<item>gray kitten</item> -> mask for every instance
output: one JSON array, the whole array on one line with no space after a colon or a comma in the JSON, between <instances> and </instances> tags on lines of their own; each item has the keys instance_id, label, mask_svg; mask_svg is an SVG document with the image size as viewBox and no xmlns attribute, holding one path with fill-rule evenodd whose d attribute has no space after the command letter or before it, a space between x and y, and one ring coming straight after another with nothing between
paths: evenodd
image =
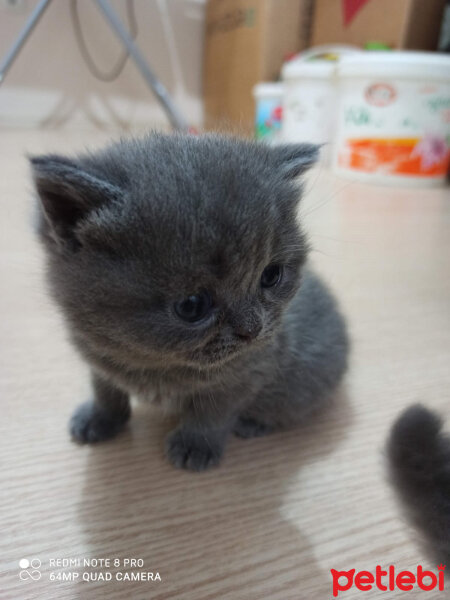
<instances>
[{"instance_id":1,"label":"gray kitten","mask_svg":"<svg viewBox=\"0 0 450 600\"><path fill-rule=\"evenodd\" d=\"M413 405L400 415L391 430L387 446L391 479L395 489L405 508L409 519L422 535L428 554L440 564L449 564L450 560L450 435L442 431L443 423L440 417L422 405Z\"/></svg>"},{"instance_id":2,"label":"gray kitten","mask_svg":"<svg viewBox=\"0 0 450 600\"><path fill-rule=\"evenodd\" d=\"M308 245L296 219L300 190L297 178L315 162L319 148L305 144L274 147L215 135L150 135L141 140L121 141L99 153L70 159L54 155L31 158L33 175L41 206L40 237L47 251L50 283L54 296L64 312L73 342L91 367L94 399L78 407L69 425L73 437L82 442L94 442L113 437L122 429L130 415L129 393L151 399L167 411L179 415L179 425L167 438L167 455L175 466L201 471L220 461L229 432L245 438L262 435L301 421L333 392L345 371L348 345L344 323L329 292L317 277L305 267Z\"/></svg>"}]
</instances>

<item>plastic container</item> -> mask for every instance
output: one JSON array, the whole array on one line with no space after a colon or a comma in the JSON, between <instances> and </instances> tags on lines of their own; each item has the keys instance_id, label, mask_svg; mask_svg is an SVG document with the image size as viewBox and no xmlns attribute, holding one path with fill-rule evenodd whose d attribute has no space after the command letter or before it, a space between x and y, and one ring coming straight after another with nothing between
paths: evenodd
<instances>
[{"instance_id":1,"label":"plastic container","mask_svg":"<svg viewBox=\"0 0 450 600\"><path fill-rule=\"evenodd\" d=\"M384 183L436 185L445 183L450 161L450 55L422 52L378 51L343 57L337 68L340 98L333 164L335 171L355 179Z\"/></svg>"},{"instance_id":2,"label":"plastic container","mask_svg":"<svg viewBox=\"0 0 450 600\"><path fill-rule=\"evenodd\" d=\"M305 141L328 144L322 153L325 162L329 158L331 143L333 142L336 110L336 89L335 72L337 63L345 54L359 52L359 49L344 45L325 45L318 46L301 53L283 66L282 73L285 89L283 108L282 141L293 142Z\"/></svg>"},{"instance_id":3,"label":"plastic container","mask_svg":"<svg viewBox=\"0 0 450 600\"><path fill-rule=\"evenodd\" d=\"M267 142L272 143L276 143L279 139L281 130L282 116L282 103L284 87L282 83L272 83L260 83L254 87L253 92L256 104L255 121L255 135L257 139L263 139Z\"/></svg>"},{"instance_id":4,"label":"plastic container","mask_svg":"<svg viewBox=\"0 0 450 600\"><path fill-rule=\"evenodd\" d=\"M294 60L283 67L282 74L285 85L285 93L283 105L283 114L282 135L283 141L292 142L306 141L314 143L331 143L333 132L333 104L335 104L335 91L333 75L335 70L335 62L320 60L302 61Z\"/></svg>"}]
</instances>

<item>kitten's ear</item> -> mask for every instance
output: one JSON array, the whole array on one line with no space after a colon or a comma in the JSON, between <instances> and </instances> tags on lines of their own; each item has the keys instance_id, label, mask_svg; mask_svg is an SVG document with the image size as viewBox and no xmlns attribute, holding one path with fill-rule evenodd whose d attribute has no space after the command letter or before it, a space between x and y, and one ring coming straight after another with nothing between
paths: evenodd
<instances>
[{"instance_id":1,"label":"kitten's ear","mask_svg":"<svg viewBox=\"0 0 450 600\"><path fill-rule=\"evenodd\" d=\"M320 145L305 143L299 144L284 144L275 146L272 151L274 154L277 168L279 168L285 177L289 179L294 178L304 173L316 163L319 157Z\"/></svg>"},{"instance_id":2,"label":"kitten's ear","mask_svg":"<svg viewBox=\"0 0 450 600\"><path fill-rule=\"evenodd\" d=\"M76 249L79 245L75 233L76 225L93 210L123 195L123 191L116 186L87 172L74 161L57 155L45 155L30 158L34 182L41 204L43 214L49 226L53 237L59 243Z\"/></svg>"}]
</instances>

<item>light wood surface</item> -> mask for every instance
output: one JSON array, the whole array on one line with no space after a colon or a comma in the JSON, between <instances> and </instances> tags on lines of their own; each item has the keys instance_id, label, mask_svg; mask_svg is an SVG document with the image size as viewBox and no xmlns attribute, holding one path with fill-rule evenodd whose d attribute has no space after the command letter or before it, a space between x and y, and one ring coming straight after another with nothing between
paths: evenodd
<instances>
[{"instance_id":1,"label":"light wood surface","mask_svg":"<svg viewBox=\"0 0 450 600\"><path fill-rule=\"evenodd\" d=\"M393 499L384 469L383 446L390 424L401 409L418 400L450 417L450 199L448 189L420 190L369 186L336 179L322 169L311 173L301 211L310 232L313 249L311 259L335 291L348 318L353 347L350 370L335 405L305 429L249 441L231 440L221 468L200 475L174 470L163 457L163 438L170 425L147 406L137 406L129 429L114 441L93 447L81 447L70 442L66 425L72 409L88 395L87 371L67 341L62 320L46 294L43 278L43 257L32 233L31 186L24 152L69 151L103 144L105 134L21 132L0 132L1 314L1 482L0 599L84 599L292 600L332 598L330 568L374 571L376 564L414 570L418 564L429 565ZM50 558L143 558L145 567L124 570L159 572L162 582L123 582L99 583L50 581ZM42 562L40 581L19 580L19 559L38 557ZM405 592L362 592L353 588L339 598L405 598ZM407 597L444 598L446 593L418 592ZM90 571L76 567L62 571Z\"/></svg>"}]
</instances>

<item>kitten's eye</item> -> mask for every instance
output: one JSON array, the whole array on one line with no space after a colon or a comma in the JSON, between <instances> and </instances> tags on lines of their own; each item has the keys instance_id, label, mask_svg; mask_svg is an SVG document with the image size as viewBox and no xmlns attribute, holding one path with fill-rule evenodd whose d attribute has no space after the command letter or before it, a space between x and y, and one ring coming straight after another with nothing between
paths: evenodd
<instances>
[{"instance_id":1,"label":"kitten's eye","mask_svg":"<svg viewBox=\"0 0 450 600\"><path fill-rule=\"evenodd\" d=\"M282 277L283 269L281 265L272 264L267 266L264 270L261 276L261 286L267 288L273 287L277 285L280 281Z\"/></svg>"},{"instance_id":2,"label":"kitten's eye","mask_svg":"<svg viewBox=\"0 0 450 600\"><path fill-rule=\"evenodd\" d=\"M203 319L208 313L212 305L211 297L207 291L203 291L189 296L174 304L174 308L175 312L180 319L192 323Z\"/></svg>"}]
</instances>

